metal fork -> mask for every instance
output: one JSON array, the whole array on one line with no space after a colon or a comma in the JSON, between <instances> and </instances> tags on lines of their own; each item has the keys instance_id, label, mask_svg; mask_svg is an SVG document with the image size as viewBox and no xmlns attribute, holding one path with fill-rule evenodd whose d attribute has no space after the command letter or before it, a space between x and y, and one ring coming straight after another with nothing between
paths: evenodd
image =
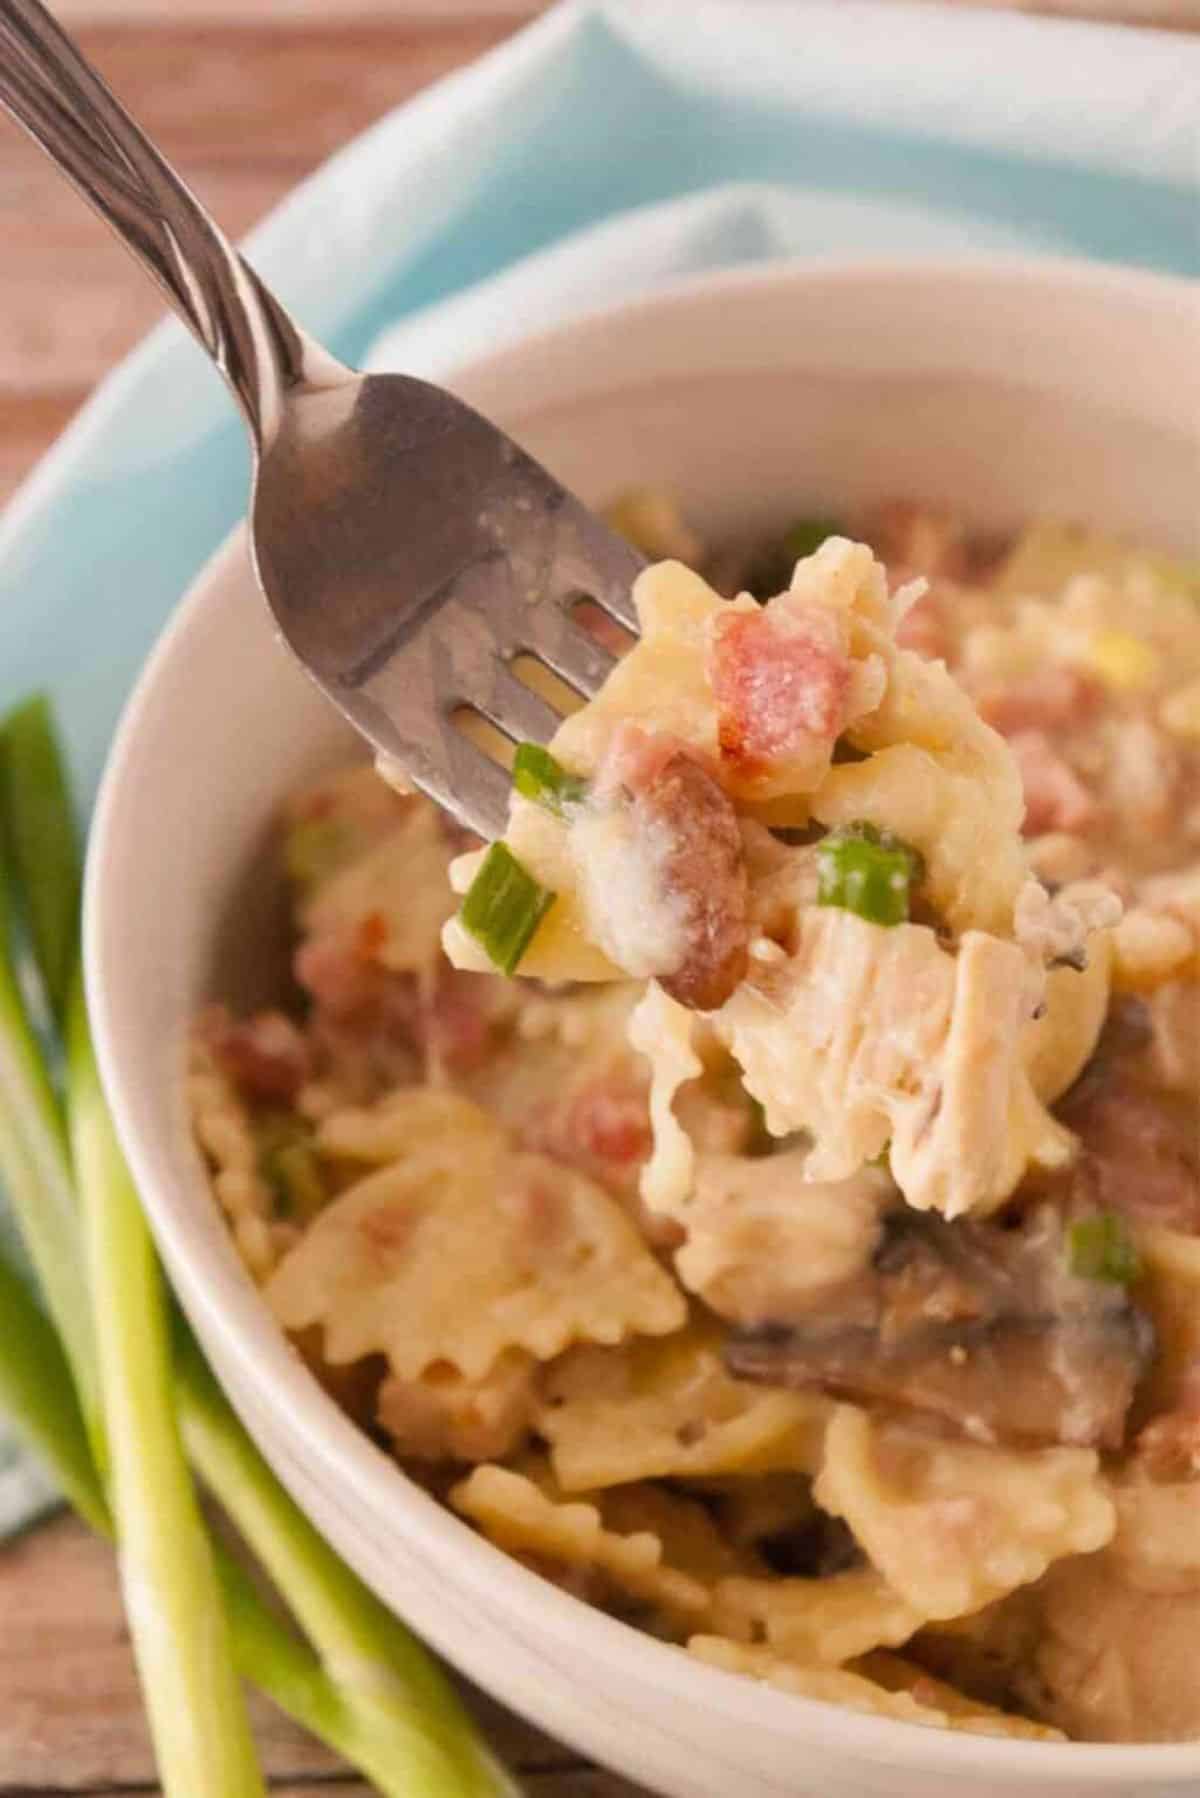
<instances>
[{"instance_id":1,"label":"metal fork","mask_svg":"<svg viewBox=\"0 0 1200 1798\"><path fill-rule=\"evenodd\" d=\"M527 654L545 663L578 694L591 696L614 660L572 615L584 596L632 632L637 626L629 591L642 559L512 440L450 393L405 375L362 375L341 364L299 329L38 0L0 0L0 99L141 262L224 375L244 417L255 455L250 537L256 576L281 634L311 677L371 744L428 795L486 838L502 834L507 810L509 774L460 728L463 713L478 713L511 740L548 740L560 715L521 680L513 664Z\"/></svg>"}]
</instances>

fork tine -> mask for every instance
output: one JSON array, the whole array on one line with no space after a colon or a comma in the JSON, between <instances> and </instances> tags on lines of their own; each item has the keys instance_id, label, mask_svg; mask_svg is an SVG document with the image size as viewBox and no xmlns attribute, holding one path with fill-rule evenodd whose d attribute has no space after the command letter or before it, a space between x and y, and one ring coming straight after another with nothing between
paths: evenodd
<instances>
[{"instance_id":1,"label":"fork tine","mask_svg":"<svg viewBox=\"0 0 1200 1798\"><path fill-rule=\"evenodd\" d=\"M431 758L409 771L414 784L430 798L457 817L459 821L488 842L502 837L507 824L511 787L510 774L447 720L443 736L444 758Z\"/></svg>"},{"instance_id":2,"label":"fork tine","mask_svg":"<svg viewBox=\"0 0 1200 1798\"><path fill-rule=\"evenodd\" d=\"M517 677L507 662L497 659L486 669L486 688L481 691L463 691L463 702L473 706L514 742L525 740L545 744L550 740L562 722L562 715Z\"/></svg>"},{"instance_id":3,"label":"fork tine","mask_svg":"<svg viewBox=\"0 0 1200 1798\"><path fill-rule=\"evenodd\" d=\"M593 637L576 625L566 612L556 607L543 606L534 609L527 634L529 650L537 655L563 680L585 698L593 698L617 663L617 658Z\"/></svg>"}]
</instances>

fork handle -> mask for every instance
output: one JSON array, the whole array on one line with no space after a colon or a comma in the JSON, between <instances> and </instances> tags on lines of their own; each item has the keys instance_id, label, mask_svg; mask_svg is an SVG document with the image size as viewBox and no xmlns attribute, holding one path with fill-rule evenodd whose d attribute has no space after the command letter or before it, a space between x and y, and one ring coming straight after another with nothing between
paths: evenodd
<instances>
[{"instance_id":1,"label":"fork handle","mask_svg":"<svg viewBox=\"0 0 1200 1798\"><path fill-rule=\"evenodd\" d=\"M303 381L323 385L343 374L339 364L303 335L168 163L129 116L71 38L37 0L0 0L0 102L38 143L147 270L225 376L259 449L275 435L287 389Z\"/></svg>"}]
</instances>

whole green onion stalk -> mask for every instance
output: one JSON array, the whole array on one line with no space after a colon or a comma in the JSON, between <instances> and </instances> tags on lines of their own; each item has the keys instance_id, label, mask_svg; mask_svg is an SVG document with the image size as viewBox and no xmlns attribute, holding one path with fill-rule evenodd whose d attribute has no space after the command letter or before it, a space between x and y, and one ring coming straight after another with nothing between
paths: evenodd
<instances>
[{"instance_id":1,"label":"whole green onion stalk","mask_svg":"<svg viewBox=\"0 0 1200 1798\"><path fill-rule=\"evenodd\" d=\"M342 1754L384 1794L400 1798L512 1798L517 1789L486 1751L455 1692L420 1645L334 1554L279 1485L231 1410L185 1330L172 1331L169 1298L101 1090L78 973L79 856L65 770L48 707L34 700L0 723L0 1168L39 1286L36 1295L13 1262L0 1258L0 1401L84 1520L117 1542L124 1596L164 1791L171 1798L244 1798L264 1792L238 1676L248 1676L284 1710ZM206 1531L189 1461L288 1601L291 1622L277 1615L241 1564Z\"/></svg>"}]
</instances>

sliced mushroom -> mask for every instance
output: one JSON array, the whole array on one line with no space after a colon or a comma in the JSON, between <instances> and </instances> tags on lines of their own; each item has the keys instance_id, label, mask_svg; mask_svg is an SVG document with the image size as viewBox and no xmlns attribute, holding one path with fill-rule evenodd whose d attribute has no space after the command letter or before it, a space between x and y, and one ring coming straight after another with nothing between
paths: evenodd
<instances>
[{"instance_id":1,"label":"sliced mushroom","mask_svg":"<svg viewBox=\"0 0 1200 1798\"><path fill-rule=\"evenodd\" d=\"M1118 1448L1134 1389L1153 1351L1153 1328L1120 1285L1074 1277L1069 1268L1062 1214L1045 1205L1018 1228L946 1220L907 1209L891 1214L869 1272L840 1294L837 1309L823 1307L806 1320L740 1332L727 1339L726 1363L738 1377L795 1388L814 1386L849 1398L875 1400L932 1413L972 1439L1037 1444L1062 1443Z\"/></svg>"}]
</instances>

